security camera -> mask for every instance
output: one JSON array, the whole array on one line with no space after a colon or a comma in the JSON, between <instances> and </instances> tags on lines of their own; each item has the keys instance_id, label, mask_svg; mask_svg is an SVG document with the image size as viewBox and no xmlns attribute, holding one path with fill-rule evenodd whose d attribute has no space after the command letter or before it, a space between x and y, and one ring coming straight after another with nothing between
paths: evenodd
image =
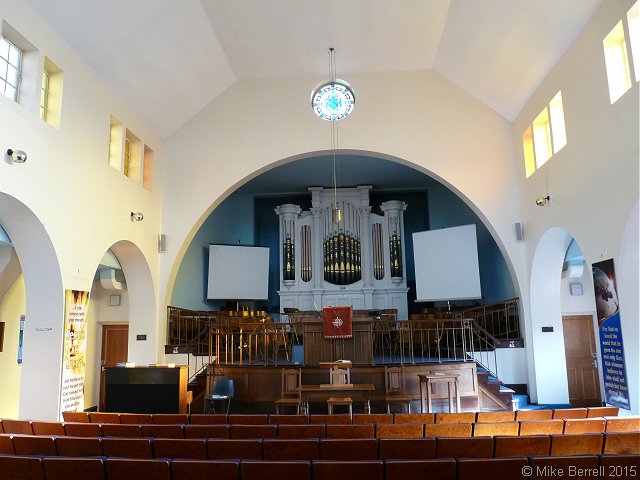
<instances>
[{"instance_id":1,"label":"security camera","mask_svg":"<svg viewBox=\"0 0 640 480\"><path fill-rule=\"evenodd\" d=\"M550 199L550 196L541 196L536 199L536 205L541 206L545 206Z\"/></svg>"},{"instance_id":2,"label":"security camera","mask_svg":"<svg viewBox=\"0 0 640 480\"><path fill-rule=\"evenodd\" d=\"M143 220L143 213L139 212L131 212L131 221L138 221L138 222Z\"/></svg>"},{"instance_id":3,"label":"security camera","mask_svg":"<svg viewBox=\"0 0 640 480\"><path fill-rule=\"evenodd\" d=\"M22 150L18 150L8 149L7 151L7 155L11 158L14 163L25 163L27 159L27 153Z\"/></svg>"}]
</instances>

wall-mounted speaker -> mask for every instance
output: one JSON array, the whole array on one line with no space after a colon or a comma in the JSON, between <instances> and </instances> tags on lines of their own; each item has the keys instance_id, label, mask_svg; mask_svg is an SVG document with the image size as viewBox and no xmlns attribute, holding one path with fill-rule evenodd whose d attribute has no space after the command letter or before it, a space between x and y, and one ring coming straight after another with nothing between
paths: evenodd
<instances>
[{"instance_id":1,"label":"wall-mounted speaker","mask_svg":"<svg viewBox=\"0 0 640 480\"><path fill-rule=\"evenodd\" d=\"M159 253L163 253L166 252L166 235L164 234L159 234L158 239L158 249Z\"/></svg>"},{"instance_id":2,"label":"wall-mounted speaker","mask_svg":"<svg viewBox=\"0 0 640 480\"><path fill-rule=\"evenodd\" d=\"M513 225L515 225L515 229L516 239L519 241L523 241L524 239L524 233L522 224L519 222L518 222Z\"/></svg>"}]
</instances>

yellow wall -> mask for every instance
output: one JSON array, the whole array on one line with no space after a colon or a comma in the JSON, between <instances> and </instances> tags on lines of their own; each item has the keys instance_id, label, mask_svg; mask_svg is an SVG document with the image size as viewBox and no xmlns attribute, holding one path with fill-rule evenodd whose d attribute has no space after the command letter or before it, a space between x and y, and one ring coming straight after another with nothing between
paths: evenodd
<instances>
[{"instance_id":1,"label":"yellow wall","mask_svg":"<svg viewBox=\"0 0 640 480\"><path fill-rule=\"evenodd\" d=\"M17 363L17 357L20 315L25 314L25 309L26 300L23 275L21 274L9 289L0 302L0 321L5 322L5 329L3 350L0 354L0 387L3 393L0 397L0 417L7 418L18 418L19 408L19 397L21 373L21 367Z\"/></svg>"}]
</instances>

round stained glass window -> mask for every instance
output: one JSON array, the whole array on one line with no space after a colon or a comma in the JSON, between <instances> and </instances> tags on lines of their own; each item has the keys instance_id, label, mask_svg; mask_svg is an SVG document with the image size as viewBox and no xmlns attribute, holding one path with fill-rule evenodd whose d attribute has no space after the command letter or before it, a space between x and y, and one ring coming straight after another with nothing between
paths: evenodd
<instances>
[{"instance_id":1,"label":"round stained glass window","mask_svg":"<svg viewBox=\"0 0 640 480\"><path fill-rule=\"evenodd\" d=\"M315 113L320 117L328 121L340 120L344 118L352 112L355 102L355 96L353 91L348 83L338 79L328 82L321 84L313 90L311 98L312 107Z\"/></svg>"}]
</instances>

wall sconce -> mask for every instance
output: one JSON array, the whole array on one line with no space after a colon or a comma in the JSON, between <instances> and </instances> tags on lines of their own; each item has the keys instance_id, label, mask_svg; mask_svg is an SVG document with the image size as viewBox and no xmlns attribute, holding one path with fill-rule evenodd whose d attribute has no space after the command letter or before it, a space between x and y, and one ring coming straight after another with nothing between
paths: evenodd
<instances>
[{"instance_id":1,"label":"wall sconce","mask_svg":"<svg viewBox=\"0 0 640 480\"><path fill-rule=\"evenodd\" d=\"M550 196L546 195L548 196L542 196L537 198L536 201L536 205L541 207L546 205L550 200Z\"/></svg>"},{"instance_id":2,"label":"wall sconce","mask_svg":"<svg viewBox=\"0 0 640 480\"><path fill-rule=\"evenodd\" d=\"M27 154L23 150L19 150L8 149L7 154L11 159L13 163L25 163L27 159Z\"/></svg>"},{"instance_id":3,"label":"wall sconce","mask_svg":"<svg viewBox=\"0 0 640 480\"><path fill-rule=\"evenodd\" d=\"M143 220L144 216L143 217L143 213L139 212L131 212L130 217L132 222L134 221L138 222Z\"/></svg>"}]
</instances>

